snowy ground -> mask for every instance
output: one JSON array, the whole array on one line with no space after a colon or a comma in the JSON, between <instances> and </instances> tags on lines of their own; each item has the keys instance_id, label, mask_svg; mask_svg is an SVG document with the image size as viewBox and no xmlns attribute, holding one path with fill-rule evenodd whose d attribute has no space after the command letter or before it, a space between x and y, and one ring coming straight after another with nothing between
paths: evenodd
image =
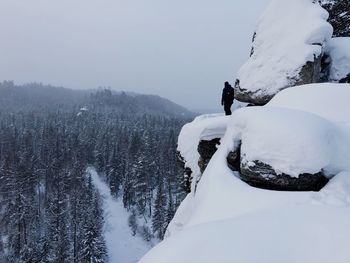
<instances>
[{"instance_id":1,"label":"snowy ground","mask_svg":"<svg viewBox=\"0 0 350 263\"><path fill-rule=\"evenodd\" d=\"M145 263L211 262L266 263L350 263L350 253L348 246L350 242L350 145L350 105L346 102L350 95L350 84L314 84L287 89L280 93L265 107L250 107L236 111L228 122L222 120L223 117L213 116L211 122L223 127L227 123L227 128L218 150L212 158L201 178L195 195L189 194L180 206L168 228L167 238L143 257L140 262ZM245 139L250 147L242 150L252 153L260 153L262 157L269 158L267 162L278 166L288 155L290 164L299 166L280 166L280 170L288 169L292 171L297 167L299 171L322 168L332 170L334 176L320 192L294 192L272 191L251 187L239 179L237 174L231 171L227 166L226 157L234 145L237 138ZM197 125L192 125L194 132L190 142L195 145L192 140L200 140L201 132L206 130L201 122L201 118L197 118ZM207 116L202 121L210 122ZM187 125L187 134L192 133ZM256 136L260 138L260 142L255 140ZM309 152L313 149L320 150L315 152ZM216 130L211 125L209 130ZM180 142L187 142L184 137ZM189 166L197 165L189 162ZM191 150L180 146L181 149ZM283 144L282 149L277 146Z\"/></svg>"},{"instance_id":2,"label":"snowy ground","mask_svg":"<svg viewBox=\"0 0 350 263\"><path fill-rule=\"evenodd\" d=\"M117 200L112 197L110 193L110 189L108 187L101 179L94 169L91 168L87 171L91 174L93 183L103 198L104 210L106 223L105 224L105 237L108 251L109 261L111 263L135 263L152 247L151 243L147 243L140 236L132 236L130 228L128 225L128 218L129 214L124 208L121 200Z\"/></svg>"}]
</instances>

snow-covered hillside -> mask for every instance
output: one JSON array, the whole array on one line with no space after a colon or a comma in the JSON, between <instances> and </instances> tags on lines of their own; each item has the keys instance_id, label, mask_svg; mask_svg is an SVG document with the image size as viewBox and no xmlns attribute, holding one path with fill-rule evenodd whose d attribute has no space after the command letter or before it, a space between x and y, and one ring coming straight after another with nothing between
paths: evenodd
<instances>
[{"instance_id":1,"label":"snow-covered hillside","mask_svg":"<svg viewBox=\"0 0 350 263\"><path fill-rule=\"evenodd\" d=\"M225 122L227 126L219 148L212 158L199 183L195 194L189 194L180 207L168 228L168 238L148 253L140 262L144 263L153 262L241 262L266 262L270 263L291 262L325 262L349 263L350 253L347 247L350 242L350 159L350 106L346 101L350 96L350 84L316 84L294 87L281 92L268 104L262 107L250 107L236 110L227 122L220 116L200 118L188 126L183 136L188 136L192 124L193 140L200 140L199 130L205 130L204 123L211 119L210 130L216 130L211 124L216 123L219 131L223 131ZM242 152L246 159L262 158L276 169L297 176L300 172L324 170L331 180L320 192L296 192L274 191L251 187L239 178L239 173L228 168L226 158L230 150L234 149L237 139L242 139ZM197 163L189 161L188 165L193 168ZM180 143L186 140L180 137ZM180 144L179 149L186 148Z\"/></svg>"}]
</instances>

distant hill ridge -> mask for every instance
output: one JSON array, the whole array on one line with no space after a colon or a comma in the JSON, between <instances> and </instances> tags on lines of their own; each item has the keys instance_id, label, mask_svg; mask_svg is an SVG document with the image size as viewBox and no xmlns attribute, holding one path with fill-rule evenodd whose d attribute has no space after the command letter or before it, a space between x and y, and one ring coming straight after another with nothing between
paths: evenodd
<instances>
[{"instance_id":1,"label":"distant hill ridge","mask_svg":"<svg viewBox=\"0 0 350 263\"><path fill-rule=\"evenodd\" d=\"M4 81L0 83L0 111L8 111L12 112L32 110L52 110L69 111L83 107L87 107L88 110L101 111L108 111L119 112L122 114L146 114L166 116L178 116L191 117L195 114L183 107L169 100L156 95L145 95L128 92L119 92L108 89L84 90L76 90L37 83L33 83L21 85L17 85L11 81Z\"/></svg>"}]
</instances>

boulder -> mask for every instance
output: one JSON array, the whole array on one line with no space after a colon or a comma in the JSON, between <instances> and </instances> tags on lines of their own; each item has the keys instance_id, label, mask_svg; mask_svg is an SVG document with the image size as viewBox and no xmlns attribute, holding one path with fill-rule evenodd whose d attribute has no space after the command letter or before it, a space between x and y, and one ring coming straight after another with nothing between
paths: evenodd
<instances>
[{"instance_id":1,"label":"boulder","mask_svg":"<svg viewBox=\"0 0 350 263\"><path fill-rule=\"evenodd\" d=\"M244 181L248 184L254 187L271 190L286 191L318 191L326 185L328 181L328 179L322 171L315 174L306 174L308 173L301 174L297 177L293 177L287 174L277 174L275 170L269 165L257 160L252 163L250 162L248 166L246 161L242 160L241 153L241 141L236 148L227 155L227 165L232 171L240 173L240 179Z\"/></svg>"},{"instance_id":2,"label":"boulder","mask_svg":"<svg viewBox=\"0 0 350 263\"><path fill-rule=\"evenodd\" d=\"M244 158L245 154L241 154L242 142L241 140L234 142L234 148L228 154L226 158L228 167L233 171L234 171L239 178L251 186L263 189L283 191L318 191L324 187L328 182L329 180L324 173L323 170L313 174L307 173L303 173L296 176L295 174L292 176L288 174L276 172L273 167L261 161L257 160L249 162ZM211 140L201 140L198 146L198 151L200 155L200 159L198 163L203 173L207 165L217 149L217 147L220 143L220 138L216 138Z\"/></svg>"},{"instance_id":3,"label":"boulder","mask_svg":"<svg viewBox=\"0 0 350 263\"><path fill-rule=\"evenodd\" d=\"M239 143L237 148L229 153L227 157L227 163L229 168L233 171L238 171L240 174L240 179L254 187L271 190L288 191L318 191L324 187L327 183L328 179L322 171L315 174L306 174L308 173L300 174L297 178L283 173L278 175L275 170L269 165L257 160L248 165L241 157L241 143Z\"/></svg>"},{"instance_id":4,"label":"boulder","mask_svg":"<svg viewBox=\"0 0 350 263\"><path fill-rule=\"evenodd\" d=\"M242 162L240 167L241 175L241 179L246 182L250 185L255 187L272 190L287 191L318 191L324 187L329 181L322 171L315 174L309 174L307 173L301 174L297 177L292 177L286 174L277 174L271 166L263 163L259 161L255 161L253 165L247 165Z\"/></svg>"}]
</instances>

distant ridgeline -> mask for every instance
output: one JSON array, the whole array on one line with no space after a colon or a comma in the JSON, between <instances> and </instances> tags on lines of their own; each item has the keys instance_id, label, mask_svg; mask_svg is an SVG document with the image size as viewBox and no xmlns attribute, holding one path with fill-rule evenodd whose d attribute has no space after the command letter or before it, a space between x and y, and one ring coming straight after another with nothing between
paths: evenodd
<instances>
[{"instance_id":1,"label":"distant ridgeline","mask_svg":"<svg viewBox=\"0 0 350 263\"><path fill-rule=\"evenodd\" d=\"M87 91L79 91L33 84L17 86L12 82L2 82L0 88L0 261L5 263L28 262L90 262L91 255L102 262L106 262L107 255L102 231L103 219L100 197L85 172L89 165L93 165L105 179L115 197L122 199L125 207L132 215L130 225L134 234L140 234L147 240L154 236L162 239L168 223L185 195L182 189L182 171L177 167L175 155L176 149L176 139L183 124L189 121L192 113L169 101L156 96L136 95L129 95L125 93L114 93L109 90ZM134 217L151 222L152 228L145 227Z\"/></svg>"},{"instance_id":2,"label":"distant ridgeline","mask_svg":"<svg viewBox=\"0 0 350 263\"><path fill-rule=\"evenodd\" d=\"M22 85L16 85L11 81L5 81L0 84L0 109L9 111L34 110L51 110L70 111L86 107L89 109L96 111L109 110L115 112L126 114L142 114L167 116L171 117L180 116L192 118L194 114L185 108L166 99L155 95L145 95L121 92L115 92L108 89L101 88L96 90L75 90L34 83Z\"/></svg>"}]
</instances>

